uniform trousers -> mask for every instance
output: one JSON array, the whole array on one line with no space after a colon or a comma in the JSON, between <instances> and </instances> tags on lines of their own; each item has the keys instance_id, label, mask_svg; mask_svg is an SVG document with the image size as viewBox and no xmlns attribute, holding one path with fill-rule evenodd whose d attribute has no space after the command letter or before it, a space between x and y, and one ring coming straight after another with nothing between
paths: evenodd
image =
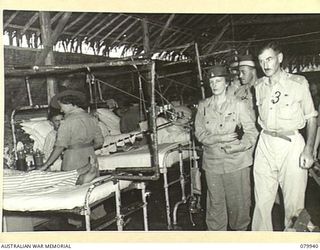
<instances>
[{"instance_id":1,"label":"uniform trousers","mask_svg":"<svg viewBox=\"0 0 320 250\"><path fill-rule=\"evenodd\" d=\"M206 171L206 178L208 190L207 193L207 202L206 221L208 230L215 231L226 231L229 221L229 225L232 230L246 231L250 222L251 191L250 180L250 168L248 167L229 173L221 174L217 174L210 171Z\"/></svg>"},{"instance_id":2,"label":"uniform trousers","mask_svg":"<svg viewBox=\"0 0 320 250\"><path fill-rule=\"evenodd\" d=\"M289 136L291 142L278 137L267 135L262 132L258 142L255 154L254 171L255 193L255 206L252 224L252 230L265 231L272 231L273 229L271 214L279 184L283 194L285 213L285 226L287 226L293 216L297 216L304 207L305 197L305 193L307 182L307 170L303 169L299 167L299 157L304 148L305 143L301 134L297 133L295 135Z\"/></svg>"}]
</instances>

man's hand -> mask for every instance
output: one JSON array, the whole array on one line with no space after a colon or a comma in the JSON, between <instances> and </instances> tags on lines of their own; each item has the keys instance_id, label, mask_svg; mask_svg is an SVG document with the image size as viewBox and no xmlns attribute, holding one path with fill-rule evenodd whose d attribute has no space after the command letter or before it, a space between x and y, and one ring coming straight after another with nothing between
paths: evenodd
<instances>
[{"instance_id":1,"label":"man's hand","mask_svg":"<svg viewBox=\"0 0 320 250\"><path fill-rule=\"evenodd\" d=\"M311 168L314 162L313 156L311 150L306 147L305 147L303 151L300 156L299 160L299 164L301 168L306 169L307 169Z\"/></svg>"},{"instance_id":2,"label":"man's hand","mask_svg":"<svg viewBox=\"0 0 320 250\"><path fill-rule=\"evenodd\" d=\"M219 135L219 142L224 143L232 142L236 140L237 140L238 134L234 132L232 133L221 135Z\"/></svg>"},{"instance_id":3,"label":"man's hand","mask_svg":"<svg viewBox=\"0 0 320 250\"><path fill-rule=\"evenodd\" d=\"M245 147L240 143L238 144L227 145L221 148L224 150L227 154L230 154L244 151Z\"/></svg>"}]
</instances>

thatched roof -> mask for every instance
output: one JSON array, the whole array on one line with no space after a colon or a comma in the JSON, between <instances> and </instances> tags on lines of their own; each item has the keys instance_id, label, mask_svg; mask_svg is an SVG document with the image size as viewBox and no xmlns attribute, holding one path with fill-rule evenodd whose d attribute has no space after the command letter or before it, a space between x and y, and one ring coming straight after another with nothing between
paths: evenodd
<instances>
[{"instance_id":1,"label":"thatched roof","mask_svg":"<svg viewBox=\"0 0 320 250\"><path fill-rule=\"evenodd\" d=\"M94 48L95 53L107 56L111 49L123 46L123 52L130 50L136 55L143 53L145 44L144 37L148 36L149 47L151 51L163 51L168 52L168 48L196 42L199 47L200 55L209 55L214 52L214 60L227 59L233 55L235 50L239 53L251 52L255 54L260 44L266 40L275 39L284 45L285 51L292 60L300 61L307 60L306 63L319 62L320 44L320 15L314 14L216 14L150 14L120 13L50 12L51 26L53 32L63 22L63 26L55 42L63 44L66 51L82 53L82 45L86 44ZM15 38L20 45L23 34L27 37L28 46L34 48L39 47L41 34L39 16L39 11L27 11L5 10L3 14L4 22L4 30L10 37L12 43ZM176 60L194 57L194 49L186 49L170 54L169 59ZM149 34L145 34L146 29Z\"/></svg>"}]
</instances>

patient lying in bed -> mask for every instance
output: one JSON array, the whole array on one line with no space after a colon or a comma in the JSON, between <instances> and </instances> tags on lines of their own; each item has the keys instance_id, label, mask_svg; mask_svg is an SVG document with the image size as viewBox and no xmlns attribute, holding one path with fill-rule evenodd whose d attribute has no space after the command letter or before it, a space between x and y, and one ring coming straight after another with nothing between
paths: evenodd
<instances>
[{"instance_id":1,"label":"patient lying in bed","mask_svg":"<svg viewBox=\"0 0 320 250\"><path fill-rule=\"evenodd\" d=\"M9 169L4 169L3 176L3 191L6 193L15 192L30 192L48 188L55 187L81 185L85 183L89 183L99 175L99 171L96 164L92 158L86 166L75 170L69 171L65 171L53 172L36 170L28 172L21 171Z\"/></svg>"}]
</instances>

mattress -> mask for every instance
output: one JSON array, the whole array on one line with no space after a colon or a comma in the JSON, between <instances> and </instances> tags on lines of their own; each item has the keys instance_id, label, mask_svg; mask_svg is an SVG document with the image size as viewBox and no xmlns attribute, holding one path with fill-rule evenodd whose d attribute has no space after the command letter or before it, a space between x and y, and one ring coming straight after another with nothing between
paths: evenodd
<instances>
[{"instance_id":1,"label":"mattress","mask_svg":"<svg viewBox=\"0 0 320 250\"><path fill-rule=\"evenodd\" d=\"M87 192L92 183L106 178L106 176L102 176L95 179L90 183L70 187L55 187L49 188L39 191L25 193L17 193L3 194L3 209L10 211L30 211L67 210L76 208L81 207L85 204L85 200ZM115 192L117 186L112 182L114 181L110 181L96 187L92 192L89 200L89 204L93 204L95 202L107 197ZM120 181L120 190L124 189L130 185L132 181Z\"/></svg>"},{"instance_id":2,"label":"mattress","mask_svg":"<svg viewBox=\"0 0 320 250\"><path fill-rule=\"evenodd\" d=\"M126 168L131 167L129 168L140 167L151 167L151 154L147 144L143 146L126 152L124 152L108 155L98 155L99 169L102 170L113 170L116 168ZM159 160L160 172L162 172L164 167L171 167L175 163L179 162L179 154L178 150L171 151L178 148L179 143L165 143L163 144L159 144L158 147ZM183 159L188 159L191 155L191 151L185 148L182 152Z\"/></svg>"}]
</instances>

